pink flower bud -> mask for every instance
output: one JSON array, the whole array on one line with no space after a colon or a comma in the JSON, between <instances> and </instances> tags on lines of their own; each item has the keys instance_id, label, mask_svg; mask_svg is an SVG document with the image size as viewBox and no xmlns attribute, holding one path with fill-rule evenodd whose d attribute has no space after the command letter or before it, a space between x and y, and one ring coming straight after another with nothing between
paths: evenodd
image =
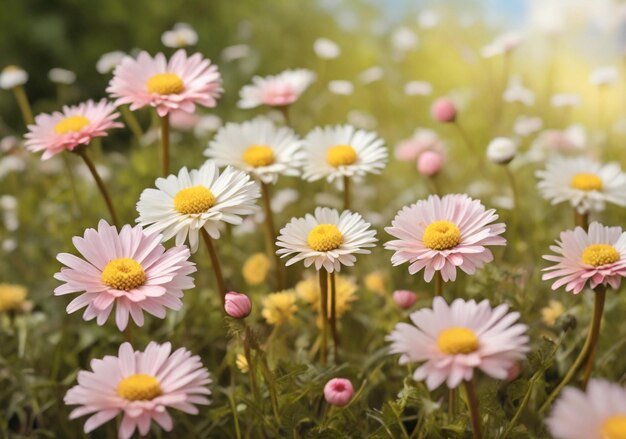
<instances>
[{"instance_id":1,"label":"pink flower bud","mask_svg":"<svg viewBox=\"0 0 626 439\"><path fill-rule=\"evenodd\" d=\"M231 291L225 295L225 303L224 308L227 314L231 317L238 319L242 319L246 317L250 314L252 306L250 299L244 294L239 293Z\"/></svg>"},{"instance_id":2,"label":"pink flower bud","mask_svg":"<svg viewBox=\"0 0 626 439\"><path fill-rule=\"evenodd\" d=\"M403 309L408 309L412 307L417 300L417 296L414 292L406 290L398 290L393 293L393 300L397 306Z\"/></svg>"},{"instance_id":3,"label":"pink flower bud","mask_svg":"<svg viewBox=\"0 0 626 439\"><path fill-rule=\"evenodd\" d=\"M436 121L444 123L453 122L456 120L457 110L455 105L449 97L443 97L438 99L432 104L431 108L431 112L432 116Z\"/></svg>"},{"instance_id":4,"label":"pink flower bud","mask_svg":"<svg viewBox=\"0 0 626 439\"><path fill-rule=\"evenodd\" d=\"M518 378L522 371L521 365L520 362L514 362L507 372L507 378L505 378L509 381L513 381Z\"/></svg>"},{"instance_id":5,"label":"pink flower bud","mask_svg":"<svg viewBox=\"0 0 626 439\"><path fill-rule=\"evenodd\" d=\"M417 169L419 173L427 177L431 177L435 175L440 171L443 166L444 162L443 156L439 153L432 151L424 151L419 157L417 163Z\"/></svg>"},{"instance_id":6,"label":"pink flower bud","mask_svg":"<svg viewBox=\"0 0 626 439\"><path fill-rule=\"evenodd\" d=\"M352 398L354 390L350 381L343 378L334 378L327 382L324 388L324 395L327 402L332 405L341 407L349 403Z\"/></svg>"}]
</instances>

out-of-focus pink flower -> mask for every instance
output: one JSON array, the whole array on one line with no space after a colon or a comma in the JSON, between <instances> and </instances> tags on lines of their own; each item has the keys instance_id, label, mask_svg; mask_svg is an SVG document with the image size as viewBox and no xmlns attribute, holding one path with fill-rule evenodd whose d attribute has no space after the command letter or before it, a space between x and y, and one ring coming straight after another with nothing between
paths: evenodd
<instances>
[{"instance_id":1,"label":"out-of-focus pink flower","mask_svg":"<svg viewBox=\"0 0 626 439\"><path fill-rule=\"evenodd\" d=\"M252 84L244 86L240 91L240 99L237 107L246 109L264 105L279 107L287 106L295 102L300 96L310 85L315 79L315 73L306 69L297 69L293 70L287 70L275 76L260 77L256 75L252 80Z\"/></svg>"},{"instance_id":2,"label":"out-of-focus pink flower","mask_svg":"<svg viewBox=\"0 0 626 439\"><path fill-rule=\"evenodd\" d=\"M175 129L187 131L192 130L196 126L200 119L200 118L197 114L184 111L180 110L175 110L170 113L170 122L171 126Z\"/></svg>"},{"instance_id":3,"label":"out-of-focus pink flower","mask_svg":"<svg viewBox=\"0 0 626 439\"><path fill-rule=\"evenodd\" d=\"M522 371L521 363L520 362L516 362L510 366L507 372L507 376L506 380L509 381L513 381L517 379L521 373Z\"/></svg>"},{"instance_id":4,"label":"out-of-focus pink flower","mask_svg":"<svg viewBox=\"0 0 626 439\"><path fill-rule=\"evenodd\" d=\"M242 319L246 317L250 314L252 308L252 304L250 300L247 295L232 291L225 294L225 303L224 307L227 314L231 317L238 319Z\"/></svg>"},{"instance_id":5,"label":"out-of-focus pink flower","mask_svg":"<svg viewBox=\"0 0 626 439\"><path fill-rule=\"evenodd\" d=\"M444 123L454 122L456 120L457 112L456 106L450 98L446 97L441 97L435 101L432 105L431 109L431 113L434 119L439 122Z\"/></svg>"},{"instance_id":6,"label":"out-of-focus pink flower","mask_svg":"<svg viewBox=\"0 0 626 439\"><path fill-rule=\"evenodd\" d=\"M410 139L403 140L395 147L395 157L399 160L411 162L415 163L420 155L422 153L428 150L444 153L444 145L443 143L435 131L424 128L418 128Z\"/></svg>"},{"instance_id":7,"label":"out-of-focus pink flower","mask_svg":"<svg viewBox=\"0 0 626 439\"><path fill-rule=\"evenodd\" d=\"M444 161L443 155L437 152L431 151L426 151L420 155L417 162L417 169L419 173L427 177L431 177L437 174L441 169L443 167Z\"/></svg>"},{"instance_id":8,"label":"out-of-focus pink flower","mask_svg":"<svg viewBox=\"0 0 626 439\"><path fill-rule=\"evenodd\" d=\"M327 402L332 405L341 407L347 405L352 398L354 391L352 384L348 379L342 378L334 378L327 382L324 388L324 395Z\"/></svg>"},{"instance_id":9,"label":"out-of-focus pink flower","mask_svg":"<svg viewBox=\"0 0 626 439\"><path fill-rule=\"evenodd\" d=\"M412 307L415 303L417 299L417 295L413 292L408 290L398 290L393 293L393 300L396 305L403 309L408 309Z\"/></svg>"}]
</instances>

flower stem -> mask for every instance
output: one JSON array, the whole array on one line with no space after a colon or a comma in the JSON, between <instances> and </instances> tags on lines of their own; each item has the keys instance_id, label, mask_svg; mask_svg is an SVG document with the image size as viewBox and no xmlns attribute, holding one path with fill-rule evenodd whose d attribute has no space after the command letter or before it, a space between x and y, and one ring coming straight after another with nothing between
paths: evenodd
<instances>
[{"instance_id":1,"label":"flower stem","mask_svg":"<svg viewBox=\"0 0 626 439\"><path fill-rule=\"evenodd\" d=\"M261 362L264 372L270 396L271 403L274 416L278 425L280 425L280 420L279 409L274 376L270 368L266 357L264 352L258 352L261 358Z\"/></svg>"},{"instance_id":2,"label":"flower stem","mask_svg":"<svg viewBox=\"0 0 626 439\"><path fill-rule=\"evenodd\" d=\"M472 426L473 434L474 439L482 439L480 416L479 411L478 400L475 388L474 380L473 379L469 381L464 381L464 386L466 391L471 422Z\"/></svg>"},{"instance_id":3,"label":"flower stem","mask_svg":"<svg viewBox=\"0 0 626 439\"><path fill-rule=\"evenodd\" d=\"M322 267L319 271L320 297L320 313L322 320L322 331L320 351L320 361L322 365L326 365L328 329L328 320L327 316L328 304L328 274L326 269Z\"/></svg>"},{"instance_id":4,"label":"flower stem","mask_svg":"<svg viewBox=\"0 0 626 439\"><path fill-rule=\"evenodd\" d=\"M80 147L74 150L83 160L87 166L93 177L99 189L109 211L112 221L116 227L120 227L119 221L110 195L93 162L88 156L84 147Z\"/></svg>"},{"instance_id":5,"label":"flower stem","mask_svg":"<svg viewBox=\"0 0 626 439\"><path fill-rule=\"evenodd\" d=\"M202 228L201 231L202 236L205 243L210 256L212 265L214 272L218 289L220 295L222 300L222 304L226 303L225 302L226 289L221 269L221 266L214 246L211 238L208 234L204 228Z\"/></svg>"},{"instance_id":6,"label":"flower stem","mask_svg":"<svg viewBox=\"0 0 626 439\"><path fill-rule=\"evenodd\" d=\"M278 108L281 112L283 116L285 126L290 126L291 124L289 113L289 106L287 105L283 105L285 106L279 106Z\"/></svg>"},{"instance_id":7,"label":"flower stem","mask_svg":"<svg viewBox=\"0 0 626 439\"><path fill-rule=\"evenodd\" d=\"M574 219L575 225L581 227L585 230L587 230L589 226L588 214L586 213L579 213L577 209L575 207L574 209Z\"/></svg>"},{"instance_id":8,"label":"flower stem","mask_svg":"<svg viewBox=\"0 0 626 439\"><path fill-rule=\"evenodd\" d=\"M440 271L436 271L435 274L435 296L442 296L443 294L443 281L442 276Z\"/></svg>"},{"instance_id":9,"label":"flower stem","mask_svg":"<svg viewBox=\"0 0 626 439\"><path fill-rule=\"evenodd\" d=\"M333 340L334 356L334 360L335 364L339 364L339 357L338 353L339 347L339 335L337 330L336 307L336 284L335 271L330 274L330 321L331 329Z\"/></svg>"},{"instance_id":10,"label":"flower stem","mask_svg":"<svg viewBox=\"0 0 626 439\"><path fill-rule=\"evenodd\" d=\"M13 90L16 100L21 112L22 116L24 122L27 126L34 123L33 115L28 99L24 89L21 85L19 85L15 87L14 86Z\"/></svg>"},{"instance_id":11,"label":"flower stem","mask_svg":"<svg viewBox=\"0 0 626 439\"><path fill-rule=\"evenodd\" d=\"M167 114L160 118L161 128L162 155L162 174L165 178L169 173L169 149L170 137L169 130L170 132L169 114Z\"/></svg>"},{"instance_id":12,"label":"flower stem","mask_svg":"<svg viewBox=\"0 0 626 439\"><path fill-rule=\"evenodd\" d=\"M131 343L132 345L133 340L132 331L132 327L130 323L129 321L125 329L124 330L124 335L125 341Z\"/></svg>"},{"instance_id":13,"label":"flower stem","mask_svg":"<svg viewBox=\"0 0 626 439\"><path fill-rule=\"evenodd\" d=\"M553 400L557 397L565 385L571 381L585 360L589 356L588 367L592 367L594 357L590 356L594 349L598 338L606 293L606 287L600 284L595 291L595 296L593 316L587 337L583 346L579 354L565 376L545 401L540 408L539 413L543 413L550 405ZM588 374L592 373L590 368ZM591 366L589 364L590 360Z\"/></svg>"},{"instance_id":14,"label":"flower stem","mask_svg":"<svg viewBox=\"0 0 626 439\"><path fill-rule=\"evenodd\" d=\"M590 337L590 346L586 364L583 373L583 377L581 383L582 388L585 389L590 378L593 368L600 328L606 295L606 287L602 285L597 287L595 291L594 312Z\"/></svg>"},{"instance_id":15,"label":"flower stem","mask_svg":"<svg viewBox=\"0 0 626 439\"><path fill-rule=\"evenodd\" d=\"M126 106L119 107L123 117L128 127L138 142L141 142L143 137L143 132L141 126L133 112Z\"/></svg>"},{"instance_id":16,"label":"flower stem","mask_svg":"<svg viewBox=\"0 0 626 439\"><path fill-rule=\"evenodd\" d=\"M350 178L347 176L343 176L343 184L344 188L343 195L343 209L345 210L349 210L350 208Z\"/></svg>"},{"instance_id":17,"label":"flower stem","mask_svg":"<svg viewBox=\"0 0 626 439\"><path fill-rule=\"evenodd\" d=\"M254 401L258 403L258 395L259 395L257 379L256 370L255 364L253 363L251 349L252 332L249 326L246 325L245 330L245 334L243 338L244 355L248 364L248 373L250 381L250 385Z\"/></svg>"},{"instance_id":18,"label":"flower stem","mask_svg":"<svg viewBox=\"0 0 626 439\"><path fill-rule=\"evenodd\" d=\"M450 388L448 394L448 414L449 418L452 418L456 413L456 406L457 394L456 389Z\"/></svg>"},{"instance_id":19,"label":"flower stem","mask_svg":"<svg viewBox=\"0 0 626 439\"><path fill-rule=\"evenodd\" d=\"M271 207L270 185L261 181L260 184L265 216L266 238L266 245L269 258L274 264L275 273L276 277L277 289L280 290L284 289L284 275L283 266L280 262L280 259L275 250L275 242L276 236L275 227L273 219L273 213Z\"/></svg>"}]
</instances>

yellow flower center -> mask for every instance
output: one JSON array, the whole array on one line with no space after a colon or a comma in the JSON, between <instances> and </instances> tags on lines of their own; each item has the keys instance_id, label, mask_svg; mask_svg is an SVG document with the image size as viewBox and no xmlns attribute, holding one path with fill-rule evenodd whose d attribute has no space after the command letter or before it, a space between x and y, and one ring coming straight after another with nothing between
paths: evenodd
<instances>
[{"instance_id":1,"label":"yellow flower center","mask_svg":"<svg viewBox=\"0 0 626 439\"><path fill-rule=\"evenodd\" d=\"M334 167L345 166L350 165L356 162L357 158L357 154L353 147L349 145L335 145L328 149L326 157L329 164Z\"/></svg>"},{"instance_id":2,"label":"yellow flower center","mask_svg":"<svg viewBox=\"0 0 626 439\"><path fill-rule=\"evenodd\" d=\"M194 186L180 190L174 197L174 206L177 211L182 214L198 214L206 212L215 205L216 199L212 192L204 186Z\"/></svg>"},{"instance_id":3,"label":"yellow flower center","mask_svg":"<svg viewBox=\"0 0 626 439\"><path fill-rule=\"evenodd\" d=\"M442 331L437 338L437 345L441 352L452 355L461 354L467 354L476 351L479 347L478 339L475 333L470 329L463 327L451 327Z\"/></svg>"},{"instance_id":4,"label":"yellow flower center","mask_svg":"<svg viewBox=\"0 0 626 439\"><path fill-rule=\"evenodd\" d=\"M319 224L310 231L307 238L308 245L315 251L322 252L334 250L340 247L343 241L343 235L335 225L331 224Z\"/></svg>"},{"instance_id":5,"label":"yellow flower center","mask_svg":"<svg viewBox=\"0 0 626 439\"><path fill-rule=\"evenodd\" d=\"M626 439L626 415L615 415L606 419L602 425L601 431L601 435L602 439Z\"/></svg>"},{"instance_id":6,"label":"yellow flower center","mask_svg":"<svg viewBox=\"0 0 626 439\"><path fill-rule=\"evenodd\" d=\"M90 120L83 116L77 115L75 116L67 117L56 124L54 128L55 133L60 134L65 134L71 132L77 132L85 127L90 124Z\"/></svg>"},{"instance_id":7,"label":"yellow flower center","mask_svg":"<svg viewBox=\"0 0 626 439\"><path fill-rule=\"evenodd\" d=\"M253 167L258 167L271 165L274 161L274 156L272 148L266 145L251 145L244 151L243 156L243 160L249 165Z\"/></svg>"},{"instance_id":8,"label":"yellow flower center","mask_svg":"<svg viewBox=\"0 0 626 439\"><path fill-rule=\"evenodd\" d=\"M573 188L585 191L591 191L595 190L598 191L603 188L603 182L597 175L589 173L580 173L575 175L572 179L570 184Z\"/></svg>"},{"instance_id":9,"label":"yellow flower center","mask_svg":"<svg viewBox=\"0 0 626 439\"><path fill-rule=\"evenodd\" d=\"M175 73L158 73L149 78L147 82L147 88L150 93L155 93L163 95L178 94L185 90L184 84L181 78Z\"/></svg>"},{"instance_id":10,"label":"yellow flower center","mask_svg":"<svg viewBox=\"0 0 626 439\"><path fill-rule=\"evenodd\" d=\"M616 249L612 245L606 244L591 244L585 248L582 254L582 262L596 267L608 264L614 263L620 260L620 255Z\"/></svg>"},{"instance_id":11,"label":"yellow flower center","mask_svg":"<svg viewBox=\"0 0 626 439\"><path fill-rule=\"evenodd\" d=\"M434 250L444 250L452 248L458 245L461 240L461 233L458 227L452 222L444 220L438 220L440 221L435 221L428 225L424 231L422 239L425 246Z\"/></svg>"},{"instance_id":12,"label":"yellow flower center","mask_svg":"<svg viewBox=\"0 0 626 439\"><path fill-rule=\"evenodd\" d=\"M146 275L142 266L136 261L130 258L118 258L108 262L101 274L101 279L104 284L115 289L128 291L144 284L146 280Z\"/></svg>"},{"instance_id":13,"label":"yellow flower center","mask_svg":"<svg viewBox=\"0 0 626 439\"><path fill-rule=\"evenodd\" d=\"M127 377L120 381L117 387L117 394L123 398L130 401L151 400L162 394L162 390L157 379L153 376L145 374L135 374Z\"/></svg>"}]
</instances>

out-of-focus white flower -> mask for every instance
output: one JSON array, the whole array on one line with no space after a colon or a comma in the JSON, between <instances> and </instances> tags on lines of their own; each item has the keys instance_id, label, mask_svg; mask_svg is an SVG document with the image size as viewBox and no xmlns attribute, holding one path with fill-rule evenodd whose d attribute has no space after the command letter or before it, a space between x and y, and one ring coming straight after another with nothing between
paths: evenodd
<instances>
[{"instance_id":1,"label":"out-of-focus white flower","mask_svg":"<svg viewBox=\"0 0 626 439\"><path fill-rule=\"evenodd\" d=\"M517 144L512 139L505 137L495 137L489 144L487 148L487 156L490 161L497 164L508 164L515 156L517 152Z\"/></svg>"},{"instance_id":2,"label":"out-of-focus white flower","mask_svg":"<svg viewBox=\"0 0 626 439\"><path fill-rule=\"evenodd\" d=\"M17 248L17 241L13 239L9 238L5 239L2 243L2 250L7 253L9 253L13 251Z\"/></svg>"},{"instance_id":3,"label":"out-of-focus white flower","mask_svg":"<svg viewBox=\"0 0 626 439\"><path fill-rule=\"evenodd\" d=\"M369 130L376 128L377 124L376 118L372 115L359 110L351 110L347 115L347 120L349 124L353 125L358 128Z\"/></svg>"},{"instance_id":4,"label":"out-of-focus white flower","mask_svg":"<svg viewBox=\"0 0 626 439\"><path fill-rule=\"evenodd\" d=\"M361 83L367 84L378 81L382 79L384 75L384 69L380 66L373 66L359 73L358 78Z\"/></svg>"},{"instance_id":5,"label":"out-of-focus white flower","mask_svg":"<svg viewBox=\"0 0 626 439\"><path fill-rule=\"evenodd\" d=\"M405 84L404 88L404 92L406 95L413 96L419 95L422 96L429 96L432 92L432 86L429 82L423 81L410 81Z\"/></svg>"},{"instance_id":6,"label":"out-of-focus white flower","mask_svg":"<svg viewBox=\"0 0 626 439\"><path fill-rule=\"evenodd\" d=\"M417 22L420 27L426 29L430 29L435 27L440 23L440 18L438 13L429 9L425 9L427 10L422 11L418 16Z\"/></svg>"},{"instance_id":7,"label":"out-of-focus white flower","mask_svg":"<svg viewBox=\"0 0 626 439\"><path fill-rule=\"evenodd\" d=\"M313 48L316 55L321 59L335 59L339 57L341 53L341 50L337 43L329 39L325 38L319 38L314 41Z\"/></svg>"},{"instance_id":8,"label":"out-of-focus white flower","mask_svg":"<svg viewBox=\"0 0 626 439\"><path fill-rule=\"evenodd\" d=\"M16 155L8 155L0 159L0 181L8 174L12 172L20 172L24 170L26 166L24 158L20 156Z\"/></svg>"},{"instance_id":9,"label":"out-of-focus white flower","mask_svg":"<svg viewBox=\"0 0 626 439\"><path fill-rule=\"evenodd\" d=\"M244 44L235 45L229 46L223 49L221 53L221 57L224 62L228 62L248 57L251 53L251 49L248 45Z\"/></svg>"},{"instance_id":10,"label":"out-of-focus white flower","mask_svg":"<svg viewBox=\"0 0 626 439\"><path fill-rule=\"evenodd\" d=\"M534 0L530 2L530 13L529 22L530 26L535 28L544 33L550 35L555 35L561 33L565 28L567 12L567 5L565 1L554 1ZM574 6L576 2L569 2Z\"/></svg>"},{"instance_id":11,"label":"out-of-focus white flower","mask_svg":"<svg viewBox=\"0 0 626 439\"><path fill-rule=\"evenodd\" d=\"M498 36L490 43L481 49L481 55L485 58L491 58L500 55L508 54L518 47L523 41L523 37L519 34L515 32L508 32Z\"/></svg>"},{"instance_id":12,"label":"out-of-focus white flower","mask_svg":"<svg viewBox=\"0 0 626 439\"><path fill-rule=\"evenodd\" d=\"M207 136L211 133L219 129L222 125L222 121L219 116L210 114L210 115L201 116L194 128L194 135L199 138L202 138Z\"/></svg>"},{"instance_id":13,"label":"out-of-focus white flower","mask_svg":"<svg viewBox=\"0 0 626 439\"><path fill-rule=\"evenodd\" d=\"M518 102L522 103L527 106L532 106L535 101L535 97L534 93L523 85L520 76L514 76L510 78L508 86L503 95L503 99L507 102Z\"/></svg>"},{"instance_id":14,"label":"out-of-focus white flower","mask_svg":"<svg viewBox=\"0 0 626 439\"><path fill-rule=\"evenodd\" d=\"M500 209L511 210L514 208L514 201L511 197L505 196L493 196L491 199L491 204L496 207Z\"/></svg>"},{"instance_id":15,"label":"out-of-focus white flower","mask_svg":"<svg viewBox=\"0 0 626 439\"><path fill-rule=\"evenodd\" d=\"M16 231L19 227L19 219L17 215L17 211L18 203L17 199L11 195L4 195L0 197L0 208L2 211L3 217L3 221L5 229L9 231Z\"/></svg>"},{"instance_id":16,"label":"out-of-focus white flower","mask_svg":"<svg viewBox=\"0 0 626 439\"><path fill-rule=\"evenodd\" d=\"M0 88L4 89L9 90L14 88L25 84L28 80L28 73L21 68L15 65L9 65L4 68L0 74Z\"/></svg>"},{"instance_id":17,"label":"out-of-focus white flower","mask_svg":"<svg viewBox=\"0 0 626 439\"><path fill-rule=\"evenodd\" d=\"M584 151L587 144L587 134L585 128L580 125L572 125L564 130L546 130L540 134L532 145L529 154L536 159L532 161L539 161L543 160L547 157L556 153L560 155L571 153L580 153Z\"/></svg>"},{"instance_id":18,"label":"out-of-focus white flower","mask_svg":"<svg viewBox=\"0 0 626 439\"><path fill-rule=\"evenodd\" d=\"M59 68L52 68L48 73L48 77L51 82L59 84L69 85L73 84L76 80L76 74L70 70Z\"/></svg>"},{"instance_id":19,"label":"out-of-focus white flower","mask_svg":"<svg viewBox=\"0 0 626 439\"><path fill-rule=\"evenodd\" d=\"M188 23L176 23L172 30L167 31L162 34L161 41L166 47L177 48L182 48L196 44L198 40L198 34Z\"/></svg>"},{"instance_id":20,"label":"out-of-focus white flower","mask_svg":"<svg viewBox=\"0 0 626 439\"><path fill-rule=\"evenodd\" d=\"M0 207L4 210L8 210L13 211L17 209L18 203L16 197L15 197L11 195L3 195L1 196L0 197Z\"/></svg>"},{"instance_id":21,"label":"out-of-focus white flower","mask_svg":"<svg viewBox=\"0 0 626 439\"><path fill-rule=\"evenodd\" d=\"M354 91L354 87L351 81L344 80L331 80L328 84L328 90L334 94L341 95L351 95Z\"/></svg>"},{"instance_id":22,"label":"out-of-focus white flower","mask_svg":"<svg viewBox=\"0 0 626 439\"><path fill-rule=\"evenodd\" d=\"M403 26L394 30L391 36L391 40L392 46L396 51L402 52L406 52L417 48L419 41L418 36L408 27Z\"/></svg>"},{"instance_id":23,"label":"out-of-focus white flower","mask_svg":"<svg viewBox=\"0 0 626 439\"><path fill-rule=\"evenodd\" d=\"M605 66L594 69L591 73L589 79L591 83L596 86L609 86L614 84L618 81L619 77L618 71L615 67L611 66Z\"/></svg>"},{"instance_id":24,"label":"out-of-focus white flower","mask_svg":"<svg viewBox=\"0 0 626 439\"><path fill-rule=\"evenodd\" d=\"M93 178L93 177L88 168L81 163L75 167L75 172L78 177L84 180L85 183L90 184L95 184ZM105 182L109 180L111 176L110 168L104 165L96 164L96 169L101 178Z\"/></svg>"},{"instance_id":25,"label":"out-of-focus white flower","mask_svg":"<svg viewBox=\"0 0 626 439\"><path fill-rule=\"evenodd\" d=\"M124 57L128 56L125 52L119 51L112 51L102 55L97 62L96 67L97 71L102 74L106 74L112 72L122 60Z\"/></svg>"},{"instance_id":26,"label":"out-of-focus white flower","mask_svg":"<svg viewBox=\"0 0 626 439\"><path fill-rule=\"evenodd\" d=\"M543 125L543 120L538 117L531 117L523 115L519 115L514 124L514 131L517 135L522 136L527 136L541 129Z\"/></svg>"},{"instance_id":27,"label":"out-of-focus white flower","mask_svg":"<svg viewBox=\"0 0 626 439\"><path fill-rule=\"evenodd\" d=\"M281 212L288 205L298 200L299 198L299 192L292 188L286 188L280 190L275 193L271 201L271 205L272 211L277 212Z\"/></svg>"},{"instance_id":28,"label":"out-of-focus white flower","mask_svg":"<svg viewBox=\"0 0 626 439\"><path fill-rule=\"evenodd\" d=\"M0 141L0 151L7 153L16 148L19 146L19 141L17 137L13 136L4 136Z\"/></svg>"},{"instance_id":29,"label":"out-of-focus white flower","mask_svg":"<svg viewBox=\"0 0 626 439\"><path fill-rule=\"evenodd\" d=\"M558 93L560 94L555 94L551 97L550 102L552 106L556 108L567 107L575 107L581 105L581 97L578 95L570 93Z\"/></svg>"}]
</instances>

